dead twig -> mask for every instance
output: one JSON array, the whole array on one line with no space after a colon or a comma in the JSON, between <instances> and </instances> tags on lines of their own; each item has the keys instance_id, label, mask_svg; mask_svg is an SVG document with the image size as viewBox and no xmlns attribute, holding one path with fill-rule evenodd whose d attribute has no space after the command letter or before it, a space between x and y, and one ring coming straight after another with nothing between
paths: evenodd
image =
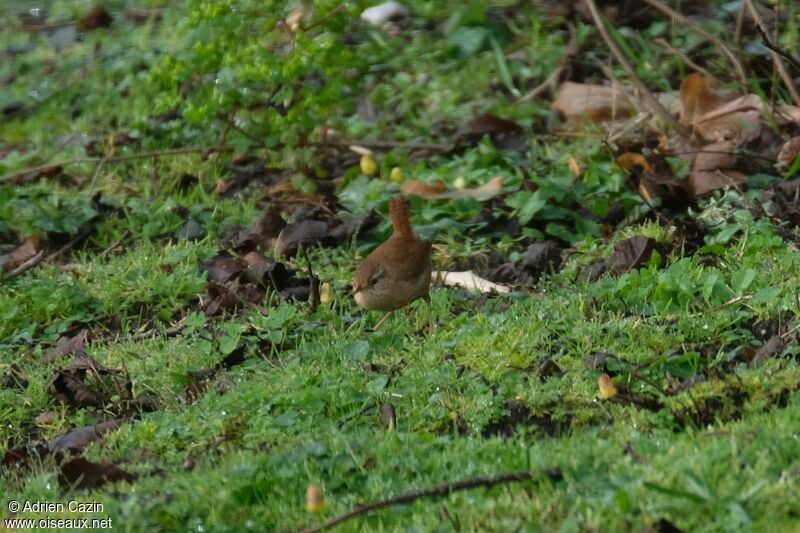
<instances>
[{"instance_id":1,"label":"dead twig","mask_svg":"<svg viewBox=\"0 0 800 533\"><path fill-rule=\"evenodd\" d=\"M755 26L765 45L770 51L774 66L792 97L796 105L800 106L800 94L795 86L794 81L781 57L787 58L792 64L796 68L800 67L796 59L786 52L780 49L769 37L764 28L764 23L751 0L745 0L745 4L754 22Z\"/></svg>"},{"instance_id":2,"label":"dead twig","mask_svg":"<svg viewBox=\"0 0 800 533\"><path fill-rule=\"evenodd\" d=\"M128 238L131 234L131 230L126 230L118 240L113 243L101 252L97 257L102 258L106 256L119 245L121 244L124 239Z\"/></svg>"},{"instance_id":3,"label":"dead twig","mask_svg":"<svg viewBox=\"0 0 800 533\"><path fill-rule=\"evenodd\" d=\"M41 250L29 259L10 271L3 277L7 279L11 278L23 273L37 265L43 260L44 256L44 250Z\"/></svg>"},{"instance_id":4,"label":"dead twig","mask_svg":"<svg viewBox=\"0 0 800 533\"><path fill-rule=\"evenodd\" d=\"M742 64L726 44L717 37L700 27L690 19L682 14L657 0L643 0L649 5L670 17L675 21L687 27L699 35L711 42L719 48L733 66L736 71L739 81L743 89L747 86L747 76Z\"/></svg>"},{"instance_id":5,"label":"dead twig","mask_svg":"<svg viewBox=\"0 0 800 533\"><path fill-rule=\"evenodd\" d=\"M305 32L306 32L324 23L333 17L341 11L346 7L346 3L343 2L337 6L324 16L317 20L307 26L300 28Z\"/></svg>"},{"instance_id":6,"label":"dead twig","mask_svg":"<svg viewBox=\"0 0 800 533\"><path fill-rule=\"evenodd\" d=\"M689 58L684 52L672 46L668 41L661 37L656 39L655 43L661 47L667 50L677 57L688 67L693 70L702 74L707 77L711 78L715 77L706 69L700 66Z\"/></svg>"},{"instance_id":7,"label":"dead twig","mask_svg":"<svg viewBox=\"0 0 800 533\"><path fill-rule=\"evenodd\" d=\"M570 61L578 52L580 48L574 26L569 24L570 39L556 67L545 80L528 92L516 99L519 102L530 101L535 99L550 87L556 85L561 75L568 67Z\"/></svg>"},{"instance_id":8,"label":"dead twig","mask_svg":"<svg viewBox=\"0 0 800 533\"><path fill-rule=\"evenodd\" d=\"M649 109L652 113L660 118L683 137L686 138L690 137L690 133L688 129L677 121L660 103L647 88L638 76L636 72L617 45L609 33L594 0L583 0L590 12L595 25L603 40L611 53L629 77L634 85L641 94L642 101Z\"/></svg>"},{"instance_id":9,"label":"dead twig","mask_svg":"<svg viewBox=\"0 0 800 533\"><path fill-rule=\"evenodd\" d=\"M440 496L447 496L453 492L480 487L491 487L499 484L533 480L535 476L526 470L512 473L490 476L470 478L456 482L446 483L426 489L414 490L399 496L364 505L334 518L319 526L313 526L302 529L297 533L316 533L333 527L348 520L368 513L375 510L397 505L409 503L421 498ZM542 473L553 481L561 479L561 473L559 469L548 469Z\"/></svg>"},{"instance_id":10,"label":"dead twig","mask_svg":"<svg viewBox=\"0 0 800 533\"><path fill-rule=\"evenodd\" d=\"M756 26L756 29L760 36L764 45L772 51L783 57L796 69L800 70L800 61L789 53L789 52L779 47L769 36L762 25L759 22Z\"/></svg>"},{"instance_id":11,"label":"dead twig","mask_svg":"<svg viewBox=\"0 0 800 533\"><path fill-rule=\"evenodd\" d=\"M18 172L0 177L0 182L12 181L21 177L29 173L34 173L58 166L64 167L81 164L98 164L102 162L103 164L114 163L142 158L158 157L197 153L207 154L211 153L230 152L235 148L231 146L213 146L209 147L185 147L181 148L160 150L109 157L82 158L64 161L56 163L51 163L25 169Z\"/></svg>"}]
</instances>

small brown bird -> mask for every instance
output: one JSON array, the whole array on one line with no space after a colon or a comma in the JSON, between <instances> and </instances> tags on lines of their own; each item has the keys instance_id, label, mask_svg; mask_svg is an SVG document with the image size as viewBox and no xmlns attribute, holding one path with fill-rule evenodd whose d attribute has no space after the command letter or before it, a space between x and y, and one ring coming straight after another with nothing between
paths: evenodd
<instances>
[{"instance_id":1,"label":"small brown bird","mask_svg":"<svg viewBox=\"0 0 800 533\"><path fill-rule=\"evenodd\" d=\"M365 310L387 311L387 314L373 327L376 331L397 310L420 298L426 301L429 311L429 329L433 331L431 300L429 294L432 267L431 252L432 242L421 240L415 233L410 223L407 200L402 197L392 197L389 202L389 210L394 230L393 235L385 242L372 251L356 270L353 286L353 293L356 303Z\"/></svg>"}]
</instances>

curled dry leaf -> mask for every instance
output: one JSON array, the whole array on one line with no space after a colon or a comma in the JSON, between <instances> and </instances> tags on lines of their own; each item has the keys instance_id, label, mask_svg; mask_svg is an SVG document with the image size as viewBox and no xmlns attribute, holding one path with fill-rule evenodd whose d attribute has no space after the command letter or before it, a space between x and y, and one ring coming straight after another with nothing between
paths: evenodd
<instances>
[{"instance_id":1,"label":"curled dry leaf","mask_svg":"<svg viewBox=\"0 0 800 533\"><path fill-rule=\"evenodd\" d=\"M38 246L39 242L39 238L28 238L19 246L9 254L5 255L0 255L0 269L5 272L8 272L13 270L35 256L39 253Z\"/></svg>"},{"instance_id":2,"label":"curled dry leaf","mask_svg":"<svg viewBox=\"0 0 800 533\"><path fill-rule=\"evenodd\" d=\"M74 429L66 434L52 440L47 443L47 448L50 453L61 451L78 451L82 450L91 443L100 438L105 433L119 428L124 419L122 420L111 420L93 425L78 428Z\"/></svg>"},{"instance_id":3,"label":"curled dry leaf","mask_svg":"<svg viewBox=\"0 0 800 533\"><path fill-rule=\"evenodd\" d=\"M43 364L49 364L58 359L66 355L69 355L84 349L88 334L88 329L82 329L75 335L71 337L67 336L63 336L58 339L56 346L50 349L45 355L43 359Z\"/></svg>"},{"instance_id":4,"label":"curled dry leaf","mask_svg":"<svg viewBox=\"0 0 800 533\"><path fill-rule=\"evenodd\" d=\"M800 107L792 105L781 105L776 112L776 117L779 123L784 124L800 124Z\"/></svg>"},{"instance_id":5,"label":"curled dry leaf","mask_svg":"<svg viewBox=\"0 0 800 533\"><path fill-rule=\"evenodd\" d=\"M432 275L432 280L435 282L439 280L446 286L461 287L470 290L476 290L483 293L497 292L502 293L508 292L511 290L508 286L497 284L477 276L473 271L449 272L435 271Z\"/></svg>"},{"instance_id":6,"label":"curled dry leaf","mask_svg":"<svg viewBox=\"0 0 800 533\"><path fill-rule=\"evenodd\" d=\"M60 486L66 489L89 489L101 486L108 482L125 481L132 482L137 477L108 462L94 463L82 457L78 457L67 462L62 465L60 473L58 477Z\"/></svg>"},{"instance_id":7,"label":"curled dry leaf","mask_svg":"<svg viewBox=\"0 0 800 533\"><path fill-rule=\"evenodd\" d=\"M758 95L752 94L741 95L727 94L720 91L720 83L716 80L694 72L683 81L680 93L680 122L693 130L701 140L711 143L723 141L732 141L737 147L760 136L764 112L764 103Z\"/></svg>"},{"instance_id":8,"label":"curled dry leaf","mask_svg":"<svg viewBox=\"0 0 800 533\"><path fill-rule=\"evenodd\" d=\"M613 255L611 259L612 267L616 273L621 274L637 268L649 260L652 254L656 249L656 241L650 238L642 236L635 236L620 242L615 245Z\"/></svg>"},{"instance_id":9,"label":"curled dry leaf","mask_svg":"<svg viewBox=\"0 0 800 533\"><path fill-rule=\"evenodd\" d=\"M121 396L120 400L130 400L132 386L122 370L104 367L86 355L77 357L64 369L56 372L50 383L50 393L57 401L75 408L88 407L104 408L112 402L112 397Z\"/></svg>"},{"instance_id":10,"label":"curled dry leaf","mask_svg":"<svg viewBox=\"0 0 800 533\"><path fill-rule=\"evenodd\" d=\"M694 196L701 196L725 187L737 187L745 183L747 179L745 175L733 168L737 161L737 156L733 153L735 149L733 141L721 141L705 145L695 157L688 180L688 185Z\"/></svg>"},{"instance_id":11,"label":"curled dry leaf","mask_svg":"<svg viewBox=\"0 0 800 533\"><path fill-rule=\"evenodd\" d=\"M404 5L395 1L388 1L375 6L370 7L364 10L360 15L360 19L371 26L381 26L386 23L406 16L410 13L408 8Z\"/></svg>"},{"instance_id":12,"label":"curled dry leaf","mask_svg":"<svg viewBox=\"0 0 800 533\"><path fill-rule=\"evenodd\" d=\"M794 162L800 154L800 135L791 139L785 143L782 147L778 156L778 161L783 161L790 163Z\"/></svg>"},{"instance_id":13,"label":"curled dry leaf","mask_svg":"<svg viewBox=\"0 0 800 533\"><path fill-rule=\"evenodd\" d=\"M593 122L602 122L627 118L633 114L634 108L622 91L615 87L578 83L567 81L561 86L557 98L551 105L551 109L558 111L564 116L567 123L573 123L587 120Z\"/></svg>"},{"instance_id":14,"label":"curled dry leaf","mask_svg":"<svg viewBox=\"0 0 800 533\"><path fill-rule=\"evenodd\" d=\"M406 195L412 195L419 196L426 199L452 199L457 198L472 197L482 201L488 200L501 193L503 189L504 179L502 176L496 176L484 184L475 188L459 188L448 190L446 185L441 181L434 184L429 184L415 180L407 182L401 187L401 192Z\"/></svg>"},{"instance_id":15,"label":"curled dry leaf","mask_svg":"<svg viewBox=\"0 0 800 533\"><path fill-rule=\"evenodd\" d=\"M442 181L438 181L431 184L416 180L412 180L403 184L400 191L405 195L413 195L428 199L435 198L440 198L447 190L446 184Z\"/></svg>"}]
</instances>

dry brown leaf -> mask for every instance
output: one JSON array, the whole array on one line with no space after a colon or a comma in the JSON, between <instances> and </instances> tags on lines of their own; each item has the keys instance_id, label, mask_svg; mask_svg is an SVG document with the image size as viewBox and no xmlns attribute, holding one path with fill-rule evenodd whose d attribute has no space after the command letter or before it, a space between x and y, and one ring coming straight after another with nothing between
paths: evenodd
<instances>
[{"instance_id":1,"label":"dry brown leaf","mask_svg":"<svg viewBox=\"0 0 800 533\"><path fill-rule=\"evenodd\" d=\"M501 293L509 292L511 290L508 286L497 284L477 276L471 269L470 271L452 272L446 272L438 271L432 273L432 282L440 281L446 286L461 287L470 290L475 290L484 293L496 292Z\"/></svg>"},{"instance_id":2,"label":"dry brown leaf","mask_svg":"<svg viewBox=\"0 0 800 533\"><path fill-rule=\"evenodd\" d=\"M784 161L790 163L794 162L796 158L800 155L800 135L791 139L784 144L780 151L778 158L779 161Z\"/></svg>"},{"instance_id":3,"label":"dry brown leaf","mask_svg":"<svg viewBox=\"0 0 800 533\"><path fill-rule=\"evenodd\" d=\"M735 148L734 142L729 140L709 144L703 147L695 158L688 180L689 187L695 196L701 196L722 188L730 186L736 187L746 182L746 176L737 170L731 170L738 158L733 152Z\"/></svg>"},{"instance_id":4,"label":"dry brown leaf","mask_svg":"<svg viewBox=\"0 0 800 533\"><path fill-rule=\"evenodd\" d=\"M417 180L413 180L407 182L402 185L401 190L402 193L408 195L414 195L426 198L431 198L438 197L448 189L444 182L440 181L430 184Z\"/></svg>"},{"instance_id":5,"label":"dry brown leaf","mask_svg":"<svg viewBox=\"0 0 800 533\"><path fill-rule=\"evenodd\" d=\"M800 107L792 105L782 105L777 109L776 116L778 121L784 124L800 124Z\"/></svg>"},{"instance_id":6,"label":"dry brown leaf","mask_svg":"<svg viewBox=\"0 0 800 533\"><path fill-rule=\"evenodd\" d=\"M627 118L633 114L634 108L623 92L615 87L578 83L567 81L561 86L557 98L551 105L551 109L561 112L567 122L573 122L587 120L594 122L599 122Z\"/></svg>"},{"instance_id":7,"label":"dry brown leaf","mask_svg":"<svg viewBox=\"0 0 800 533\"><path fill-rule=\"evenodd\" d=\"M0 256L0 269L6 272L13 270L20 265L37 255L38 251L37 246L38 248L39 238L28 238L18 247L9 254Z\"/></svg>"},{"instance_id":8,"label":"dry brown leaf","mask_svg":"<svg viewBox=\"0 0 800 533\"><path fill-rule=\"evenodd\" d=\"M680 123L690 127L702 139L707 142L733 141L738 146L760 136L764 111L764 103L758 95L748 94L741 96L719 92L720 83L714 79L695 73L688 76L682 83L680 94Z\"/></svg>"},{"instance_id":9,"label":"dry brown leaf","mask_svg":"<svg viewBox=\"0 0 800 533\"><path fill-rule=\"evenodd\" d=\"M504 181L503 176L496 176L481 186L474 188L459 188L452 190L447 190L447 186L441 181L431 184L415 180L407 182L400 188L403 194L419 196L426 199L436 199L472 197L481 200L487 200L502 192Z\"/></svg>"}]
</instances>

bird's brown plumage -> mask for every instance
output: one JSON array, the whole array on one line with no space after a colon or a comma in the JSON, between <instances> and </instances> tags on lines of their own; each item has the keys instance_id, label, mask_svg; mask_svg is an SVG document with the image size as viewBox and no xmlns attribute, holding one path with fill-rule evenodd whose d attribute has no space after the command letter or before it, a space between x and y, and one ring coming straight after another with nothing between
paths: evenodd
<instances>
[{"instance_id":1,"label":"bird's brown plumage","mask_svg":"<svg viewBox=\"0 0 800 533\"><path fill-rule=\"evenodd\" d=\"M429 291L432 266L431 255L432 243L420 239L413 230L409 218L407 201L401 197L390 198L389 209L394 229L393 235L373 251L357 268L354 279L353 290L356 303L364 309L392 312L405 306L417 299L422 298L429 302Z\"/></svg>"}]
</instances>

